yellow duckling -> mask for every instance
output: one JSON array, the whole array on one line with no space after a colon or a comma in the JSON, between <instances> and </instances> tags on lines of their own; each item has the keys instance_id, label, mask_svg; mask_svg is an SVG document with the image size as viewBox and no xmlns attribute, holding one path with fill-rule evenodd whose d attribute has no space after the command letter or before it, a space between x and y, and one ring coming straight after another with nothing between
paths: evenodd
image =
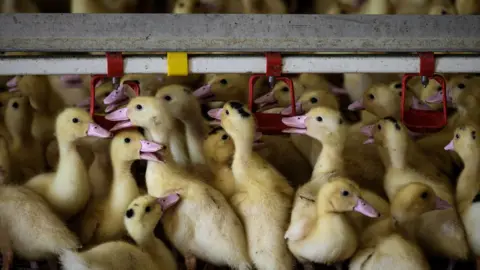
<instances>
[{"instance_id":1,"label":"yellow duckling","mask_svg":"<svg viewBox=\"0 0 480 270\"><path fill-rule=\"evenodd\" d=\"M235 180L235 192L231 199L231 203L244 223L248 239L249 253L257 269L292 269L293 263L291 255L288 251L283 235L287 225L293 191L283 176L257 154L252 149L255 131L255 119L251 112L241 103L234 101L230 101L221 109L212 110L208 114L221 121L222 126L235 143L235 152L232 164L232 169Z\"/></svg>"},{"instance_id":2,"label":"yellow duckling","mask_svg":"<svg viewBox=\"0 0 480 270\"><path fill-rule=\"evenodd\" d=\"M99 201L93 202L95 205L88 214L83 218L81 237L82 243L94 244L121 239L126 233L125 229L122 222L124 213L131 201L140 195L138 187L133 176L130 171L133 162L140 159L158 161L158 159L153 153L161 149L161 146L145 139L138 131L125 131L117 134L113 139L110 148L110 155L112 159L113 173L113 178L110 190L106 197Z\"/></svg>"},{"instance_id":3,"label":"yellow duckling","mask_svg":"<svg viewBox=\"0 0 480 270\"><path fill-rule=\"evenodd\" d=\"M133 200L126 211L124 221L125 226L130 236L134 239L138 246L150 255L159 267L166 270L176 270L178 267L174 257L171 252L161 240L155 237L154 232L155 227L164 213L169 208L175 205L180 199L179 194L171 194L164 197L158 198L147 195L139 197Z\"/></svg>"},{"instance_id":4,"label":"yellow duckling","mask_svg":"<svg viewBox=\"0 0 480 270\"><path fill-rule=\"evenodd\" d=\"M29 103L28 98L22 96L10 98L6 106L4 120L8 131L12 140L8 147L13 168L11 180L17 184L22 184L27 180L36 175L45 171L45 161L40 143L32 137L30 130L33 116L33 111Z\"/></svg>"},{"instance_id":5,"label":"yellow duckling","mask_svg":"<svg viewBox=\"0 0 480 270\"><path fill-rule=\"evenodd\" d=\"M28 181L25 186L40 194L45 198L56 213L66 220L79 212L86 205L91 193L87 170L75 146L75 142L79 139L87 136L104 137L109 137L110 133L94 123L89 114L83 110L78 108L68 108L59 114L56 120L56 132L59 148L60 158L57 171L38 175Z\"/></svg>"},{"instance_id":6,"label":"yellow duckling","mask_svg":"<svg viewBox=\"0 0 480 270\"><path fill-rule=\"evenodd\" d=\"M471 124L467 125L463 125L456 129L454 139L444 148L447 150L453 150L459 154L463 161L464 167L457 181L457 185L455 197L458 211L463 221L467 233L467 237L475 256L480 257L480 236L478 229L480 222L479 216L480 208L479 197L480 184L479 180L480 173L478 164L480 160L480 145L477 139L479 129L476 125Z\"/></svg>"},{"instance_id":7,"label":"yellow duckling","mask_svg":"<svg viewBox=\"0 0 480 270\"><path fill-rule=\"evenodd\" d=\"M76 106L80 102L88 98L90 94L90 83L91 75L64 75L60 76L56 75L52 75L47 77L52 88L62 99L66 106Z\"/></svg>"},{"instance_id":8,"label":"yellow duckling","mask_svg":"<svg viewBox=\"0 0 480 270\"><path fill-rule=\"evenodd\" d=\"M7 140L3 137L0 136L0 186L3 185L10 183L11 179L10 180L10 175L11 167L9 154L8 149L8 145Z\"/></svg>"},{"instance_id":9,"label":"yellow duckling","mask_svg":"<svg viewBox=\"0 0 480 270\"><path fill-rule=\"evenodd\" d=\"M477 2L479 1L471 0L457 0L454 2L455 6L455 7L459 15L465 15L478 14L479 11L480 13L480 3Z\"/></svg>"},{"instance_id":10,"label":"yellow duckling","mask_svg":"<svg viewBox=\"0 0 480 270\"><path fill-rule=\"evenodd\" d=\"M194 270L197 257L203 260L216 265L226 265L241 269L251 269L251 263L248 257L246 239L242 224L222 194L202 181L199 177L191 174L174 163L169 149L164 147L161 162L149 161L146 173L146 181L148 194L158 197L175 192L179 194L182 199L175 211L167 212L161 220L166 234L169 239L185 258L188 270ZM107 119L115 121L125 121L117 124L117 127L138 126L144 128L154 141L163 145L167 144L171 135L170 130L174 127L173 118L167 109L155 97L137 97L130 100L126 108L115 111L106 116ZM201 223L191 218L195 216L201 218ZM213 246L211 240L215 239Z\"/></svg>"},{"instance_id":11,"label":"yellow duckling","mask_svg":"<svg viewBox=\"0 0 480 270\"><path fill-rule=\"evenodd\" d=\"M48 259L53 259L65 250L74 250L80 247L80 245L74 234L68 230L64 223L55 215L44 200L34 192L24 187L16 186L0 186L0 228L2 228L0 237L2 241L0 241L1 252L3 256L3 269L10 269L8 264L12 259L14 254L22 258L32 261Z\"/></svg>"},{"instance_id":12,"label":"yellow duckling","mask_svg":"<svg viewBox=\"0 0 480 270\"><path fill-rule=\"evenodd\" d=\"M7 109L8 101L9 99L16 94L8 92L0 92L0 136L4 137L8 142L12 142L12 138L10 138L10 135L5 125L5 120L4 122L6 107Z\"/></svg>"},{"instance_id":13,"label":"yellow duckling","mask_svg":"<svg viewBox=\"0 0 480 270\"><path fill-rule=\"evenodd\" d=\"M124 0L116 1L104 0L100 1L88 0L70 0L70 9L71 13L122 13L131 12L135 11L135 8L137 4L137 0Z\"/></svg>"},{"instance_id":14,"label":"yellow duckling","mask_svg":"<svg viewBox=\"0 0 480 270\"><path fill-rule=\"evenodd\" d=\"M450 208L449 204L436 196L434 192L429 186L419 183L414 182L403 187L399 190L391 204L391 216L385 219L380 220L366 229L362 237L360 248L352 259L350 263L349 269L356 270L365 270L384 269L388 264L390 269L423 269L428 270L430 267L421 249L416 245L415 234L415 228L417 227L418 219L422 214L435 210L442 210Z\"/></svg>"},{"instance_id":15,"label":"yellow duckling","mask_svg":"<svg viewBox=\"0 0 480 270\"><path fill-rule=\"evenodd\" d=\"M300 239L291 239L287 233L286 237L288 241L288 247L299 261L304 264L311 262L329 264L339 263L350 258L356 250L358 243L357 236L355 230L344 213L355 211L369 217L378 217L379 213L366 201L361 196L361 192L358 186L347 178L335 177L329 182L324 184L313 198L304 198L313 201L316 207L314 222L310 231Z\"/></svg>"},{"instance_id":16,"label":"yellow duckling","mask_svg":"<svg viewBox=\"0 0 480 270\"><path fill-rule=\"evenodd\" d=\"M255 99L254 102L256 104L263 110L274 107L285 107L291 104L291 100L290 89L286 83L282 81L278 81L275 85L271 91L264 95ZM293 79L294 91L294 96L296 101L305 91L306 87L298 79Z\"/></svg>"}]
</instances>

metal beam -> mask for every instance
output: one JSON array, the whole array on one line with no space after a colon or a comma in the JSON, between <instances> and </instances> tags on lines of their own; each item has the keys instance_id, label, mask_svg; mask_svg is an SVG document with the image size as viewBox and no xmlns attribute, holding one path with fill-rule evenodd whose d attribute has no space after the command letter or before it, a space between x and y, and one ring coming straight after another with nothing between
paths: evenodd
<instances>
[{"instance_id":1,"label":"metal beam","mask_svg":"<svg viewBox=\"0 0 480 270\"><path fill-rule=\"evenodd\" d=\"M414 73L419 71L419 58L415 56L363 55L297 55L297 56L283 56L283 73L353 73L357 72L364 73ZM30 57L0 57L0 75L33 74L50 74L54 75L65 74L106 74L107 58L100 56L73 57L32 56ZM266 61L263 56L231 55L201 55L189 57L189 73L265 73ZM443 73L480 73L480 56L476 55L442 55L436 57L436 72ZM125 56L124 65L124 73L167 73L167 61L165 56L157 55Z\"/></svg>"},{"instance_id":2,"label":"metal beam","mask_svg":"<svg viewBox=\"0 0 480 270\"><path fill-rule=\"evenodd\" d=\"M98 52L117 51L127 52L140 51L160 52L175 51L198 52L264 52L268 51L283 52L408 52L435 51L480 52L480 16L391 15L297 15L191 14L187 15L175 14L0 14L0 51Z\"/></svg>"}]
</instances>

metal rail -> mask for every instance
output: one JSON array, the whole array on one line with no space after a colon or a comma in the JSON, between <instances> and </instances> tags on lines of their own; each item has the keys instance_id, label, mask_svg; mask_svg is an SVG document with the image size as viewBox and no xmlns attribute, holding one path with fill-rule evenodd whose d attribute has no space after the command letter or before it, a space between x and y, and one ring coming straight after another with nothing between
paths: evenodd
<instances>
[{"instance_id":1,"label":"metal rail","mask_svg":"<svg viewBox=\"0 0 480 270\"><path fill-rule=\"evenodd\" d=\"M302 55L290 56L283 56L283 73L353 73L357 72L364 73L414 73L419 71L419 58L414 55L399 55L395 56L385 55ZM107 69L107 59L103 56L68 57L42 56L30 56L28 57L0 57L0 75L31 74L50 74L54 75L61 74L105 74ZM265 73L266 61L265 56L231 55L200 55L188 57L189 73ZM480 57L476 55L438 55L436 59L436 72L443 73L480 73ZM124 73L167 73L167 60L165 56L157 55L140 55L138 56L127 56L124 60Z\"/></svg>"},{"instance_id":2,"label":"metal rail","mask_svg":"<svg viewBox=\"0 0 480 270\"><path fill-rule=\"evenodd\" d=\"M161 14L0 14L0 51L97 52L132 52L136 51L159 52L177 51L194 52L334 52L419 52L426 51L443 52L447 51L466 52L480 52L480 16L381 15L257 15L193 14L189 15Z\"/></svg>"}]
</instances>

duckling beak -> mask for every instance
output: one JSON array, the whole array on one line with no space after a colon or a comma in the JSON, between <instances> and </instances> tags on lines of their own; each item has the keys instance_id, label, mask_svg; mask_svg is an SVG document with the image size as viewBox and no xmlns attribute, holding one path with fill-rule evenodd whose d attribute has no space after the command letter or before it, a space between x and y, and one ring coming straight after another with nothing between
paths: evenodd
<instances>
[{"instance_id":1,"label":"duckling beak","mask_svg":"<svg viewBox=\"0 0 480 270\"><path fill-rule=\"evenodd\" d=\"M292 127L294 128L286 129L282 130L282 132L289 133L293 133L304 134L307 132L307 128L305 124L305 120L307 119L307 116L303 115L304 116L300 116L288 117L282 118L282 123L286 125L287 126Z\"/></svg>"},{"instance_id":2,"label":"duckling beak","mask_svg":"<svg viewBox=\"0 0 480 270\"><path fill-rule=\"evenodd\" d=\"M361 133L368 137L368 139L362 143L365 144L371 144L375 142L373 136L373 130L375 125L371 124L373 125L367 125L362 127L360 130Z\"/></svg>"},{"instance_id":3,"label":"duckling beak","mask_svg":"<svg viewBox=\"0 0 480 270\"><path fill-rule=\"evenodd\" d=\"M454 145L454 141L452 139L444 148L445 150L450 151L455 151Z\"/></svg>"},{"instance_id":4,"label":"duckling beak","mask_svg":"<svg viewBox=\"0 0 480 270\"><path fill-rule=\"evenodd\" d=\"M87 136L91 136L95 137L106 138L111 137L111 133L98 125L94 123L89 123L88 129L87 132Z\"/></svg>"},{"instance_id":5,"label":"duckling beak","mask_svg":"<svg viewBox=\"0 0 480 270\"><path fill-rule=\"evenodd\" d=\"M141 140L140 158L144 160L155 161L159 162L164 160L162 156L157 154L156 152L165 148L164 145L159 144L146 140Z\"/></svg>"},{"instance_id":6,"label":"duckling beak","mask_svg":"<svg viewBox=\"0 0 480 270\"><path fill-rule=\"evenodd\" d=\"M303 114L304 112L301 101L297 101L295 104L295 109L297 114ZM292 114L292 106L290 105L281 111L281 114L284 115L288 115Z\"/></svg>"},{"instance_id":7,"label":"duckling beak","mask_svg":"<svg viewBox=\"0 0 480 270\"><path fill-rule=\"evenodd\" d=\"M10 92L14 92L18 91L18 88L14 87L15 88L9 88L8 91Z\"/></svg>"},{"instance_id":8,"label":"duckling beak","mask_svg":"<svg viewBox=\"0 0 480 270\"><path fill-rule=\"evenodd\" d=\"M117 89L111 92L108 96L104 98L103 102L105 105L109 105L117 102L122 101L127 98L128 98L126 94L125 93L125 88L123 84L121 84Z\"/></svg>"},{"instance_id":9,"label":"duckling beak","mask_svg":"<svg viewBox=\"0 0 480 270\"><path fill-rule=\"evenodd\" d=\"M213 118L217 120L221 120L221 114L223 109L221 108L217 108L219 109L212 109L208 111L208 115Z\"/></svg>"},{"instance_id":10,"label":"duckling beak","mask_svg":"<svg viewBox=\"0 0 480 270\"><path fill-rule=\"evenodd\" d=\"M15 88L17 85L18 81L18 77L16 76L14 77L8 81L7 80L6 86L10 88Z\"/></svg>"},{"instance_id":11,"label":"duckling beak","mask_svg":"<svg viewBox=\"0 0 480 270\"><path fill-rule=\"evenodd\" d=\"M422 102L417 98L414 96L412 96L412 103L411 107L412 109L421 110L428 110L428 111L432 110L432 108L426 104Z\"/></svg>"},{"instance_id":12,"label":"duckling beak","mask_svg":"<svg viewBox=\"0 0 480 270\"><path fill-rule=\"evenodd\" d=\"M109 113L118 108L119 107L123 106L127 104L128 104L129 101L128 100L124 100L126 101L122 102L110 104L105 108L105 113Z\"/></svg>"},{"instance_id":13,"label":"duckling beak","mask_svg":"<svg viewBox=\"0 0 480 270\"><path fill-rule=\"evenodd\" d=\"M442 103L443 101L443 95L442 91L440 91L435 94L431 96L424 100L427 102L430 103L439 104L437 103Z\"/></svg>"},{"instance_id":14,"label":"duckling beak","mask_svg":"<svg viewBox=\"0 0 480 270\"><path fill-rule=\"evenodd\" d=\"M122 121L118 123L115 126L110 129L111 132L126 128L132 127L134 126L132 122L130 121Z\"/></svg>"},{"instance_id":15,"label":"duckling beak","mask_svg":"<svg viewBox=\"0 0 480 270\"><path fill-rule=\"evenodd\" d=\"M437 196L436 198L436 202L434 203L436 203L435 210L443 210L448 209L452 207L451 204L450 204L446 201L442 199Z\"/></svg>"},{"instance_id":16,"label":"duckling beak","mask_svg":"<svg viewBox=\"0 0 480 270\"><path fill-rule=\"evenodd\" d=\"M63 83L63 86L67 88L78 88L83 86L83 80L81 76L79 75L62 75L61 77L60 75L60 79Z\"/></svg>"},{"instance_id":17,"label":"duckling beak","mask_svg":"<svg viewBox=\"0 0 480 270\"><path fill-rule=\"evenodd\" d=\"M159 203L162 209L162 211L164 211L166 210L177 203L180 199L180 195L176 193L161 197L156 199L157 203Z\"/></svg>"},{"instance_id":18,"label":"duckling beak","mask_svg":"<svg viewBox=\"0 0 480 270\"><path fill-rule=\"evenodd\" d=\"M254 103L260 105L260 107L264 107L268 105L272 105L277 103L277 101L275 98L273 91L270 91L270 92L256 99L255 99Z\"/></svg>"},{"instance_id":19,"label":"duckling beak","mask_svg":"<svg viewBox=\"0 0 480 270\"><path fill-rule=\"evenodd\" d=\"M193 93L194 96L200 99L205 99L210 98L215 96L211 90L211 84L207 84L195 90Z\"/></svg>"},{"instance_id":20,"label":"duckling beak","mask_svg":"<svg viewBox=\"0 0 480 270\"><path fill-rule=\"evenodd\" d=\"M128 108L124 108L117 110L106 115L105 114L105 119L112 121L124 121L129 120L128 115Z\"/></svg>"},{"instance_id":21,"label":"duckling beak","mask_svg":"<svg viewBox=\"0 0 480 270\"><path fill-rule=\"evenodd\" d=\"M353 210L362 214L369 217L375 218L380 216L380 213L376 210L369 204L364 200L362 198L358 198L355 206L353 209Z\"/></svg>"},{"instance_id":22,"label":"duckling beak","mask_svg":"<svg viewBox=\"0 0 480 270\"><path fill-rule=\"evenodd\" d=\"M365 108L363 104L363 99L359 99L361 100L358 100L352 103L348 106L348 110L353 111L362 110L366 109Z\"/></svg>"},{"instance_id":23,"label":"duckling beak","mask_svg":"<svg viewBox=\"0 0 480 270\"><path fill-rule=\"evenodd\" d=\"M329 88L332 93L336 95L344 95L349 93L343 88L340 88L333 85L329 85Z\"/></svg>"}]
</instances>

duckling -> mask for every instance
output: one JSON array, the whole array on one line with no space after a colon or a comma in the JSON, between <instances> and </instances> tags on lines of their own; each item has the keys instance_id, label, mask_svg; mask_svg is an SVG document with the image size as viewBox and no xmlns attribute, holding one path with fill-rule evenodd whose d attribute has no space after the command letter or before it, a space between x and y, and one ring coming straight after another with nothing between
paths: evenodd
<instances>
[{"instance_id":1,"label":"duckling","mask_svg":"<svg viewBox=\"0 0 480 270\"><path fill-rule=\"evenodd\" d=\"M10 183L10 171L11 169L10 160L7 141L4 137L0 136L0 186L3 185Z\"/></svg>"},{"instance_id":2,"label":"duckling","mask_svg":"<svg viewBox=\"0 0 480 270\"><path fill-rule=\"evenodd\" d=\"M128 243L120 241L114 241L101 244L90 249L79 253L71 251L66 251L61 254L60 259L63 270L82 270L105 269L132 270L138 269L153 270L159 269L153 260L150 255L142 251L138 247Z\"/></svg>"},{"instance_id":3,"label":"duckling","mask_svg":"<svg viewBox=\"0 0 480 270\"><path fill-rule=\"evenodd\" d=\"M290 105L291 103L290 89L286 83L282 81L278 81L275 85L272 90L268 93L254 100L254 103L258 105L260 108L264 110L268 108L277 107L284 107ZM293 82L294 87L295 101L302 95L306 88L298 79L294 79Z\"/></svg>"},{"instance_id":4,"label":"duckling","mask_svg":"<svg viewBox=\"0 0 480 270\"><path fill-rule=\"evenodd\" d=\"M457 0L454 2L455 6L455 7L459 15L464 15L477 14L479 11L480 13L480 4L477 2L479 1L471 0Z\"/></svg>"},{"instance_id":5,"label":"duckling","mask_svg":"<svg viewBox=\"0 0 480 270\"><path fill-rule=\"evenodd\" d=\"M282 175L252 150L256 126L253 114L243 105L236 101L230 101L221 109L209 112L210 115L221 121L222 126L235 143L235 152L232 164L232 169L235 180L234 194L231 199L231 203L245 225L249 248L249 253L257 269L292 269L293 265L292 257L288 251L283 235L287 225L293 190Z\"/></svg>"},{"instance_id":6,"label":"duckling","mask_svg":"<svg viewBox=\"0 0 480 270\"><path fill-rule=\"evenodd\" d=\"M455 195L458 211L463 221L471 248L476 256L480 256L480 235L477 231L480 221L478 218L480 210L480 203L478 203L478 191L480 190L479 173L479 166L477 166L480 160L480 145L477 140L478 128L472 124L460 126L456 129L454 139L444 148L447 150L453 150L459 154L463 161L464 167L458 179L456 193Z\"/></svg>"},{"instance_id":7,"label":"duckling","mask_svg":"<svg viewBox=\"0 0 480 270\"><path fill-rule=\"evenodd\" d=\"M443 177L435 172L435 168L428 168L431 157L422 156L415 148L413 142L409 141L404 126L393 118L387 118L380 121L369 131L373 138L369 139L369 142L374 142L382 145L379 150L387 168L384 180L384 187L389 199L392 200L397 192L405 185L414 182L419 182L427 185L431 187L439 197L453 205L453 189L447 178ZM469 253L469 249L462 224L458 219L455 208L451 208L443 211L433 211L425 214L420 217L419 225L416 235L420 245L431 254L445 256L451 259L467 259ZM407 158L411 161L407 163ZM452 260L450 266L452 266Z\"/></svg>"},{"instance_id":8,"label":"duckling","mask_svg":"<svg viewBox=\"0 0 480 270\"><path fill-rule=\"evenodd\" d=\"M95 88L95 110L100 112L107 111L108 111L108 106L102 102L98 102L98 100L102 100L108 97L113 90L113 83L110 81L100 81ZM77 103L76 106L89 110L90 106L90 97L86 97L86 98Z\"/></svg>"},{"instance_id":9,"label":"duckling","mask_svg":"<svg viewBox=\"0 0 480 270\"><path fill-rule=\"evenodd\" d=\"M17 184L23 184L25 181L34 176L45 171L45 160L44 160L41 146L39 142L33 138L30 132L30 126L32 122L33 112L27 97L21 96L10 98L6 106L4 120L8 131L12 140L8 147L13 168L11 180Z\"/></svg>"},{"instance_id":10,"label":"duckling","mask_svg":"<svg viewBox=\"0 0 480 270\"><path fill-rule=\"evenodd\" d=\"M53 91L57 93L61 98L67 107L76 106L80 102L88 98L90 94L90 75L64 75L60 76L48 76L48 79Z\"/></svg>"},{"instance_id":11,"label":"duckling","mask_svg":"<svg viewBox=\"0 0 480 270\"><path fill-rule=\"evenodd\" d=\"M7 92L0 92L0 136L4 137L8 142L11 142L12 140L8 131L5 125L5 120L4 122L6 107L7 109L8 100L13 96L17 95L18 94Z\"/></svg>"},{"instance_id":12,"label":"duckling","mask_svg":"<svg viewBox=\"0 0 480 270\"><path fill-rule=\"evenodd\" d=\"M290 239L290 235L286 234L289 249L301 263L305 264L311 262L328 264L339 263L351 257L354 253L358 245L357 234L344 213L355 211L372 218L380 216L376 209L361 197L361 192L358 186L348 178L334 177L331 181L322 185L317 194L314 194L313 198L304 198L304 200L314 201L316 216L311 229L302 238Z\"/></svg>"},{"instance_id":13,"label":"duckling","mask_svg":"<svg viewBox=\"0 0 480 270\"><path fill-rule=\"evenodd\" d=\"M32 261L48 259L53 259L58 255L65 250L74 250L81 247L76 237L52 211L44 200L34 192L24 187L18 186L0 186L0 227L2 228L1 241L4 269L10 269L8 263L12 258L14 254L22 258Z\"/></svg>"},{"instance_id":14,"label":"duckling","mask_svg":"<svg viewBox=\"0 0 480 270\"><path fill-rule=\"evenodd\" d=\"M166 212L162 220L162 224L167 237L185 258L188 270L195 270L196 258L218 265L226 265L241 269L250 269L251 265L242 224L222 194L173 162L169 148L164 147L160 162L149 161L146 173L146 181L148 194L158 197L175 192L179 194L182 199L175 211ZM164 145L169 141L170 131L173 127L173 117L168 110L155 97L136 97L131 99L126 108L115 111L106 116L107 119L115 121L124 121L116 125L124 127L135 125L144 128L154 142ZM200 216L202 222L190 219L193 216ZM212 239L215 239L214 245L212 245Z\"/></svg>"},{"instance_id":15,"label":"duckling","mask_svg":"<svg viewBox=\"0 0 480 270\"><path fill-rule=\"evenodd\" d=\"M177 263L172 253L161 240L155 237L154 232L155 227L165 211L176 204L180 198L178 194L171 194L164 197L158 198L147 195L136 198L130 204L125 214L124 223L129 235L134 239L138 246L150 255L159 267L160 265L162 269L170 270L174 270L178 268Z\"/></svg>"},{"instance_id":16,"label":"duckling","mask_svg":"<svg viewBox=\"0 0 480 270\"><path fill-rule=\"evenodd\" d=\"M120 13L131 12L135 11L135 8L137 4L137 0L126 0L116 1L104 0L100 1L86 0L70 0L71 13Z\"/></svg>"},{"instance_id":17,"label":"duckling","mask_svg":"<svg viewBox=\"0 0 480 270\"><path fill-rule=\"evenodd\" d=\"M106 197L110 189L111 183L113 176L112 159L109 150L111 141L108 139L95 138L90 142L91 148L94 158L89 167L85 161L86 168L88 166L88 173L90 181L91 191L91 196L93 200L104 198ZM79 149L77 145L77 148L81 157L82 155L82 148ZM114 154L118 156L118 152Z\"/></svg>"},{"instance_id":18,"label":"duckling","mask_svg":"<svg viewBox=\"0 0 480 270\"><path fill-rule=\"evenodd\" d=\"M213 100L226 102L230 100L238 100L246 103L248 100L249 81L250 75L244 74L215 74L210 76L205 76L208 80L207 84L196 90L193 93L197 98L204 102ZM263 78L260 78L255 85L254 98L256 98L264 94L268 91L267 80Z\"/></svg>"},{"instance_id":19,"label":"duckling","mask_svg":"<svg viewBox=\"0 0 480 270\"><path fill-rule=\"evenodd\" d=\"M355 270L368 269L383 269L387 263L393 269L430 269L429 265L423 252L416 244L414 233L418 221L418 217L425 213L435 210L443 210L449 208L449 204L436 196L434 192L429 186L419 183L414 182L403 187L398 191L391 205L391 217L380 220L366 229L362 237L359 250L352 259L350 263L349 269Z\"/></svg>"},{"instance_id":20,"label":"duckling","mask_svg":"<svg viewBox=\"0 0 480 270\"><path fill-rule=\"evenodd\" d=\"M398 74L371 74L349 73L344 73L344 88L348 93L350 100L356 101L361 99L364 92L374 84L379 83L383 83L388 84L393 81L398 80Z\"/></svg>"},{"instance_id":21,"label":"duckling","mask_svg":"<svg viewBox=\"0 0 480 270\"><path fill-rule=\"evenodd\" d=\"M315 107L326 107L334 109L339 111L339 103L334 94L328 91L306 90L297 100L295 104L296 114L302 114L306 113ZM292 111L291 104L289 106L282 110L280 114L286 115L290 115Z\"/></svg>"},{"instance_id":22,"label":"duckling","mask_svg":"<svg viewBox=\"0 0 480 270\"><path fill-rule=\"evenodd\" d=\"M83 218L81 236L82 243L94 244L121 239L126 232L122 222L123 216L130 202L140 195L138 187L133 176L130 172L130 168L134 161L139 159L148 160L158 160L153 153L161 149L161 145L143 139L145 138L137 131L125 131L119 133L113 138L110 148L110 155L112 159L113 173L113 178L111 187L106 197L101 200L93 202L96 204Z\"/></svg>"},{"instance_id":23,"label":"duckling","mask_svg":"<svg viewBox=\"0 0 480 270\"><path fill-rule=\"evenodd\" d=\"M57 171L52 173L47 173L38 175L29 180L25 185L27 187L42 195L54 210L58 214L65 220L71 217L83 209L87 202L91 193L88 178L88 173L78 152L75 146L75 141L86 136L92 136L105 138L110 136L110 133L94 123L89 114L81 109L77 108L68 108L59 114L56 120L56 134L59 145L60 159Z\"/></svg>"}]
</instances>

